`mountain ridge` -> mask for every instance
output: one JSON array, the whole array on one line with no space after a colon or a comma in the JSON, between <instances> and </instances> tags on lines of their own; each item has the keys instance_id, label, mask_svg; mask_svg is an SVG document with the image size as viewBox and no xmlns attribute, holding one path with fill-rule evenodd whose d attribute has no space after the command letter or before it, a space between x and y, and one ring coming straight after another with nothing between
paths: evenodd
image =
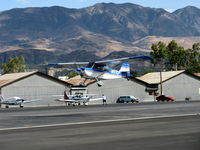
<instances>
[{"instance_id":1,"label":"mountain ridge","mask_svg":"<svg viewBox=\"0 0 200 150\"><path fill-rule=\"evenodd\" d=\"M161 8L155 8L145 7L130 3L117 4L113 3L99 3L89 7L78 9L72 9L58 6L46 7L40 7L18 8L0 12L0 52L1 62L4 62L9 56L13 56L13 54L18 55L17 51L21 54L25 55L28 59L38 60L34 62L42 63L46 61L46 59L42 60L42 58L38 59L36 53L40 54L40 50L50 58L48 59L58 61L63 60L62 54L66 60L71 60L72 54L85 51L89 58L91 52L91 57L101 59L111 55L114 52L119 52L119 54L123 51L130 54L142 53L147 54L150 50L151 41L157 41L155 38L166 40L173 39L184 40L180 37L184 37L190 44L183 44L190 48L192 44L190 38L193 39L195 35L196 37L195 41L200 42L198 40L198 36L200 36L200 9L196 7L190 6L177 10L171 13ZM161 37L168 37L168 39L160 38ZM82 59L86 59L88 57L82 57Z\"/></svg>"}]
</instances>

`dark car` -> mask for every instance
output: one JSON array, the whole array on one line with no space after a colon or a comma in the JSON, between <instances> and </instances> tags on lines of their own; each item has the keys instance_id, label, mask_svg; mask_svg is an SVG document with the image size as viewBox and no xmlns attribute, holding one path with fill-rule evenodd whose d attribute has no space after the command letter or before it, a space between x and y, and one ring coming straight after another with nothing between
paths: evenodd
<instances>
[{"instance_id":1,"label":"dark car","mask_svg":"<svg viewBox=\"0 0 200 150\"><path fill-rule=\"evenodd\" d=\"M176 98L169 96L163 95L159 95L161 96L156 97L156 99L158 102L161 101L175 101L176 99Z\"/></svg>"},{"instance_id":2,"label":"dark car","mask_svg":"<svg viewBox=\"0 0 200 150\"><path fill-rule=\"evenodd\" d=\"M121 96L117 99L116 103L126 103L133 102L131 103L137 102L138 104L139 100L139 99L133 96Z\"/></svg>"}]
</instances>

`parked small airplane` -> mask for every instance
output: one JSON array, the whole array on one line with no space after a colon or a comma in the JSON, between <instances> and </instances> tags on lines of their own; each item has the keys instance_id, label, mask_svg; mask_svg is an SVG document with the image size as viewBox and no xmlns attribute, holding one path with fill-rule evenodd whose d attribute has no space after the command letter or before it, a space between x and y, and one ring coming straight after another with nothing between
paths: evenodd
<instances>
[{"instance_id":1,"label":"parked small airplane","mask_svg":"<svg viewBox=\"0 0 200 150\"><path fill-rule=\"evenodd\" d=\"M114 79L121 78L125 77L125 78L129 79L130 75L130 64L127 62L122 63L121 68L118 70L112 68L111 65L120 63L123 61L128 61L134 59L142 59L149 60L153 59L149 56L131 56L133 57L129 57L114 59L102 61L88 62L75 62L57 63L51 63L47 64L50 66L67 65L86 65L86 67L77 67L76 70L81 76L87 79L95 79L97 82L97 84L99 87L103 85L103 82L99 80Z\"/></svg>"},{"instance_id":2,"label":"parked small airplane","mask_svg":"<svg viewBox=\"0 0 200 150\"><path fill-rule=\"evenodd\" d=\"M67 95L67 94L64 90L64 97L59 99L56 99L56 101L63 102L67 103L66 104L75 106L76 105L81 105L81 103L86 106L86 104L87 106L89 102L94 101L102 100L102 98L91 98L91 96L89 95L95 95L97 94L86 94L82 95L82 94L71 95ZM54 95L54 97L57 96L55 97L60 96L62 95L60 95Z\"/></svg>"},{"instance_id":3,"label":"parked small airplane","mask_svg":"<svg viewBox=\"0 0 200 150\"><path fill-rule=\"evenodd\" d=\"M9 108L9 105L19 105L20 109L21 108L25 107L21 104L34 102L36 101L39 101L39 99L30 100L26 100L19 97L13 97L6 99L1 95L0 96L0 105L4 104L5 106L5 108Z\"/></svg>"}]
</instances>

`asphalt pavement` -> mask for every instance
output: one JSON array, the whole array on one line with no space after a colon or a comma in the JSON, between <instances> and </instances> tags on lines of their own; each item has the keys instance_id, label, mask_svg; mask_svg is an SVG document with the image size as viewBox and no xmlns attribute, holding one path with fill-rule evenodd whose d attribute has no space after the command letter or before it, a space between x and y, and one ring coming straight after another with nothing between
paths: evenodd
<instances>
[{"instance_id":1,"label":"asphalt pavement","mask_svg":"<svg viewBox=\"0 0 200 150\"><path fill-rule=\"evenodd\" d=\"M5 150L28 150L50 149L69 150L111 150L109 149L118 150L167 150L171 149L180 150L200 150L200 102L167 102L165 103L151 103L129 104L95 105L90 106L66 107L25 108L0 109L0 149Z\"/></svg>"}]
</instances>

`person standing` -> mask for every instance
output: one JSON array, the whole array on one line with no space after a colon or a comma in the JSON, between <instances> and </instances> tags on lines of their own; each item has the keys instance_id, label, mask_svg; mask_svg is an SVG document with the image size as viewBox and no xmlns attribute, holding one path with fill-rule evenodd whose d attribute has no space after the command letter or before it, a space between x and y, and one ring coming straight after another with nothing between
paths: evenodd
<instances>
[{"instance_id":1,"label":"person standing","mask_svg":"<svg viewBox=\"0 0 200 150\"><path fill-rule=\"evenodd\" d=\"M67 91L65 90L64 90L64 100L70 99L69 98L67 95Z\"/></svg>"},{"instance_id":2,"label":"person standing","mask_svg":"<svg viewBox=\"0 0 200 150\"><path fill-rule=\"evenodd\" d=\"M104 94L102 95L103 105L108 103L106 101L106 96Z\"/></svg>"}]
</instances>

